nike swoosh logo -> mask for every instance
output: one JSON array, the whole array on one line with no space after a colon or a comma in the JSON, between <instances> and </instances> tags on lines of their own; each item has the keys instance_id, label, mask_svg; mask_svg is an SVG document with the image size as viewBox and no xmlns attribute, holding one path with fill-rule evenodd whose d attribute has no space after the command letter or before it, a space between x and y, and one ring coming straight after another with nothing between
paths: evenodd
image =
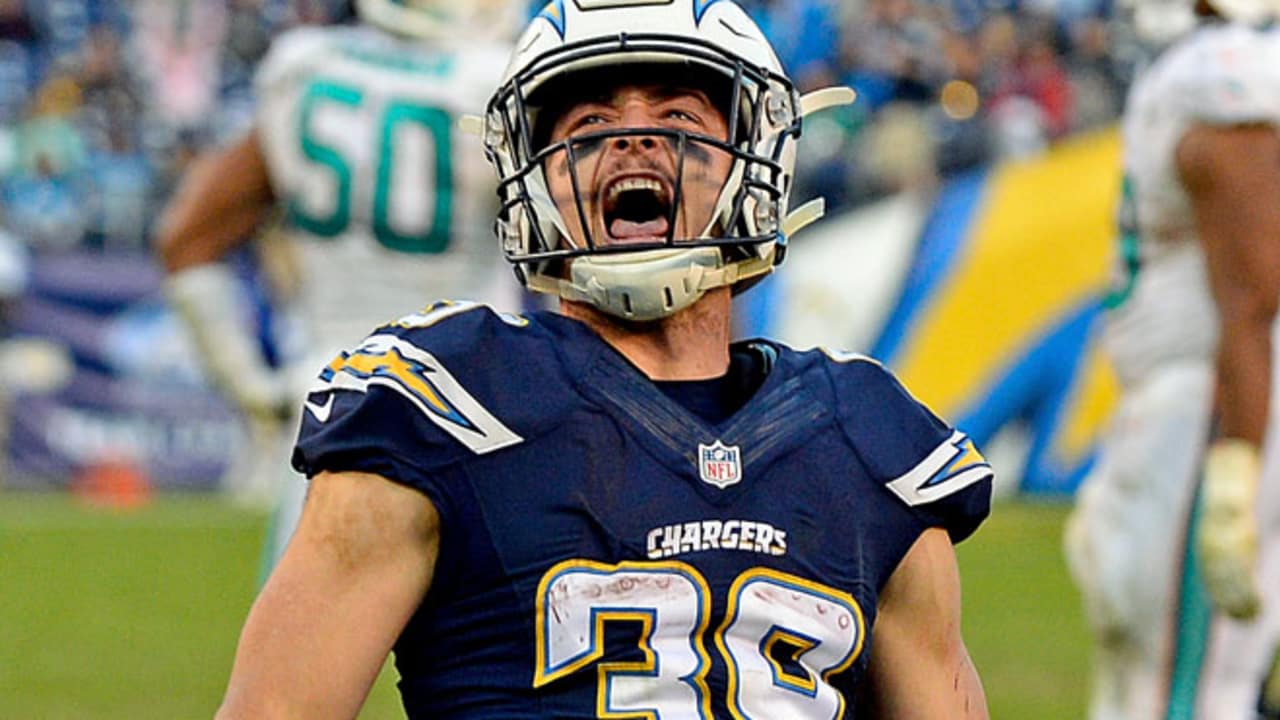
<instances>
[{"instance_id":1,"label":"nike swoosh logo","mask_svg":"<svg viewBox=\"0 0 1280 720\"><path fill-rule=\"evenodd\" d=\"M304 406L319 422L324 423L329 419L334 400L334 395L331 391L323 405L314 403L308 400L304 402Z\"/></svg>"}]
</instances>

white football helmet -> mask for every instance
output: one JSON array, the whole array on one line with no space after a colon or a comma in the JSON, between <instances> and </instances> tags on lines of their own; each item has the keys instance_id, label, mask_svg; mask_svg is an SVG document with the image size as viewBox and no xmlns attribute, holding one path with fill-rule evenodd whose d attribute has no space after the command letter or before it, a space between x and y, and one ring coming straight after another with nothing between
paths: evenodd
<instances>
[{"instance_id":1,"label":"white football helmet","mask_svg":"<svg viewBox=\"0 0 1280 720\"><path fill-rule=\"evenodd\" d=\"M453 41L495 40L508 39L515 34L523 17L523 4L516 0L356 0L356 9L362 21L397 34L426 39Z\"/></svg>"},{"instance_id":2,"label":"white football helmet","mask_svg":"<svg viewBox=\"0 0 1280 720\"><path fill-rule=\"evenodd\" d=\"M502 205L496 226L504 253L528 288L587 303L622 319L646 321L665 317L693 303L709 289L728 285L736 292L748 287L782 261L786 234L821 216L821 202L811 203L787 220L797 137L804 111L851 101L853 92L841 87L800 98L766 38L744 11L730 0L553 0L536 16L519 40L501 85L488 104L483 131L488 157L498 172ZM657 137L667 142L679 158L670 190L642 189L655 197L645 200L652 217L665 218L665 240L612 246L592 236L574 168L573 194L578 218L568 224L552 199L544 171L547 159L558 153L573 164L575 155L605 140L630 136ZM615 82L637 68L646 82L665 83L669 77L704 91L724 114L729 130L728 140L671 129L612 130L547 144L547 118L538 115L553 99L587 100L583 78ZM731 167L705 227L687 230L693 237L675 237L686 158L699 151L731 158ZM583 238L571 237L570 226L582 228Z\"/></svg>"}]
</instances>

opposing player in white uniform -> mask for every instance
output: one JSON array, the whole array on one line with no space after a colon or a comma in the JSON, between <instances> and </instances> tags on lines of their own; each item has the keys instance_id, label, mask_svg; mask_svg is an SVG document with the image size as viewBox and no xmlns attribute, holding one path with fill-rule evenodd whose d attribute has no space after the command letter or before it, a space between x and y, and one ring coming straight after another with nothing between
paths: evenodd
<instances>
[{"instance_id":1,"label":"opposing player in white uniform","mask_svg":"<svg viewBox=\"0 0 1280 720\"><path fill-rule=\"evenodd\" d=\"M237 142L200 160L179 187L161 223L156 245L168 272L168 297L191 327L212 378L257 426L281 429L268 478L287 489L265 559L275 561L292 531L305 489L301 478L288 469L288 451L296 432L300 404L316 368L378 324L403 314L404 305L445 297L486 302L503 309L518 309L520 289L493 242L494 184L479 138L459 130L459 117L483 111L489 89L497 84L509 53L507 38L522 19L521 4L499 0L360 0L356 5L362 26L298 27L279 36L256 74L257 110L253 128ZM301 284L292 303L302 315L307 348L278 372L268 367L243 315L238 283L222 260L236 247L250 240L277 212L297 254ZM252 472L236 466L232 486L253 485Z\"/></svg>"},{"instance_id":2,"label":"opposing player in white uniform","mask_svg":"<svg viewBox=\"0 0 1280 720\"><path fill-rule=\"evenodd\" d=\"M1105 339L1123 386L1122 399L1096 468L1084 484L1066 532L1067 560L1082 592L1096 642L1091 720L1253 720L1277 712L1260 708L1260 690L1270 667L1280 621L1280 451L1275 420L1273 331L1280 291L1280 31L1254 29L1280 13L1273 0L1205 0L1184 7L1187 33L1162 52L1131 87L1124 123L1126 186L1122 213L1121 277L1109 302Z\"/></svg>"}]
</instances>

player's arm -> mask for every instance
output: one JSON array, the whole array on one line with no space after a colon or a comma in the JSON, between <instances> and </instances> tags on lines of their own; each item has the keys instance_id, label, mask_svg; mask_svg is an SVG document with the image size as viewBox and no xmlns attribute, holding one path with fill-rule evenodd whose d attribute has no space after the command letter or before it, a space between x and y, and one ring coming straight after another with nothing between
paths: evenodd
<instances>
[{"instance_id":1,"label":"player's arm","mask_svg":"<svg viewBox=\"0 0 1280 720\"><path fill-rule=\"evenodd\" d=\"M166 270L172 274L197 265L219 261L238 246L248 241L271 213L276 201L256 132L251 131L233 145L200 155L192 163L162 214L155 239L156 249Z\"/></svg>"},{"instance_id":2,"label":"player's arm","mask_svg":"<svg viewBox=\"0 0 1280 720\"><path fill-rule=\"evenodd\" d=\"M423 598L431 582L439 541L438 517L430 501L419 492L376 475L350 472L320 474L313 479L298 530L251 610L242 633L226 695L217 720L292 718L355 718L395 640Z\"/></svg>"},{"instance_id":3,"label":"player's arm","mask_svg":"<svg viewBox=\"0 0 1280 720\"><path fill-rule=\"evenodd\" d=\"M1217 412L1220 435L1260 445L1264 437L1268 413L1271 357L1271 326L1280 296L1280 133L1271 125L1212 126L1194 125L1181 140L1176 152L1179 172L1193 205L1197 227L1207 262L1210 284L1221 322L1217 362L1218 398Z\"/></svg>"},{"instance_id":4,"label":"player's arm","mask_svg":"<svg viewBox=\"0 0 1280 720\"><path fill-rule=\"evenodd\" d=\"M882 720L985 720L988 716L984 690L961 636L961 597L959 572L950 538L942 528L930 528L921 535L891 576L881 594L873 635L866 702L874 709L871 715Z\"/></svg>"},{"instance_id":5,"label":"player's arm","mask_svg":"<svg viewBox=\"0 0 1280 720\"><path fill-rule=\"evenodd\" d=\"M1176 155L1177 169L1192 202L1197 230L1204 250L1211 290L1219 317L1220 335L1216 361L1216 414L1219 438L1210 448L1206 459L1200 541L1209 592L1219 608L1239 618L1255 614L1259 601L1251 570L1256 553L1256 530L1253 512L1259 470L1258 451L1266 431L1271 381L1271 329L1280 296L1280 139L1274 126L1262 124L1225 126L1199 124L1191 127L1179 142Z\"/></svg>"},{"instance_id":6,"label":"player's arm","mask_svg":"<svg viewBox=\"0 0 1280 720\"><path fill-rule=\"evenodd\" d=\"M243 293L231 270L220 261L234 249L247 242L272 212L275 202L265 161L255 133L250 130L240 142L198 157L184 176L158 224L155 248L168 275L165 288L169 301L188 326L214 383L248 415L269 422L287 415L285 388L268 368L255 335L246 324Z\"/></svg>"}]
</instances>

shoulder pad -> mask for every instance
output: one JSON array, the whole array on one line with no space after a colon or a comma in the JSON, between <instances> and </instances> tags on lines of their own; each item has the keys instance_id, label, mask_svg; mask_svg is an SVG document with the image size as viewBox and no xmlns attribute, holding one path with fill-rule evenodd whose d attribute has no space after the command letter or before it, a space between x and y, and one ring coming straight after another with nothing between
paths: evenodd
<instances>
[{"instance_id":1,"label":"shoulder pad","mask_svg":"<svg viewBox=\"0 0 1280 720\"><path fill-rule=\"evenodd\" d=\"M498 313L478 303L440 303L378 329L355 348L343 352L324 368L309 392L294 464L309 475L324 469L364 469L400 475L422 473L517 444L556 422L569 394L552 392L563 375L557 356L525 318ZM358 455L401 459L408 467L384 466L332 467L333 461L342 466Z\"/></svg>"},{"instance_id":2,"label":"shoulder pad","mask_svg":"<svg viewBox=\"0 0 1280 720\"><path fill-rule=\"evenodd\" d=\"M267 97L278 90L281 84L289 82L298 74L307 70L314 64L316 58L324 53L332 44L335 27L300 26L285 31L273 39L267 53L259 65L254 77L254 91L260 97Z\"/></svg>"},{"instance_id":3,"label":"shoulder pad","mask_svg":"<svg viewBox=\"0 0 1280 720\"><path fill-rule=\"evenodd\" d=\"M883 366L867 356L825 351L830 361L827 365L833 385L840 426L872 478L921 515L927 525L945 527L956 542L972 533L988 513L993 471L966 434L949 426L918 400Z\"/></svg>"},{"instance_id":4,"label":"shoulder pad","mask_svg":"<svg viewBox=\"0 0 1280 720\"><path fill-rule=\"evenodd\" d=\"M1280 41L1268 40L1258 31L1238 25L1209 26L1190 36L1185 45L1175 48L1168 70L1166 93L1177 99L1192 120L1221 124L1260 122L1280 123Z\"/></svg>"}]
</instances>

